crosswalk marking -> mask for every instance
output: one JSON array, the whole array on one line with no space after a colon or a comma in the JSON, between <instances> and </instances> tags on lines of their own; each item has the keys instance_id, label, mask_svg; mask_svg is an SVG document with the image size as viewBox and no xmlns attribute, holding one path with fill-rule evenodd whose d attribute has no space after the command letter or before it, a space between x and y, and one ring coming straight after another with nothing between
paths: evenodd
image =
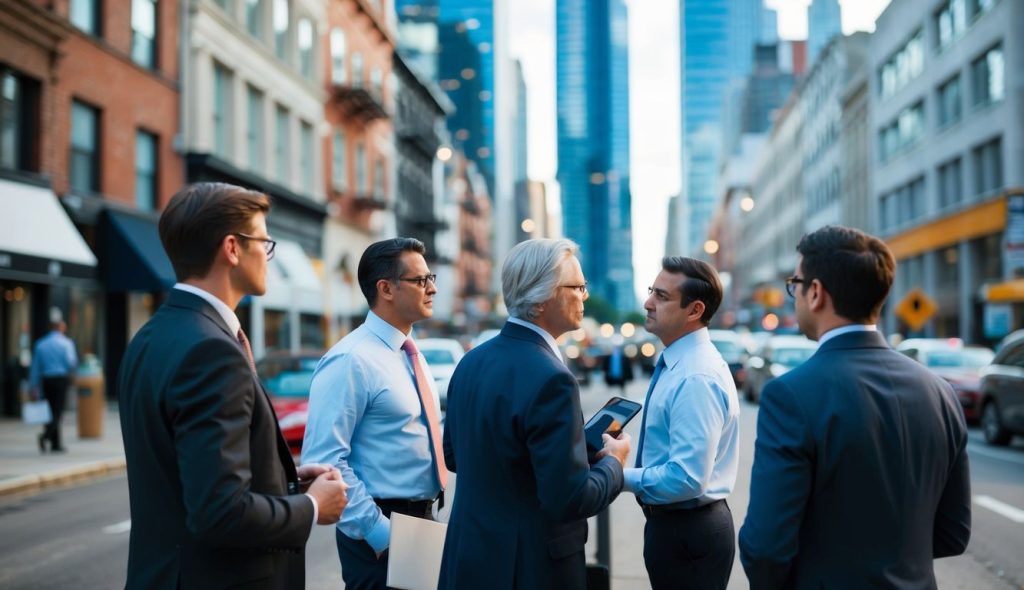
<instances>
[{"instance_id":1,"label":"crosswalk marking","mask_svg":"<svg viewBox=\"0 0 1024 590\"><path fill-rule=\"evenodd\" d=\"M131 520L125 520L125 521L104 527L102 530L104 534L121 534L129 531L131 527Z\"/></svg>"},{"instance_id":2,"label":"crosswalk marking","mask_svg":"<svg viewBox=\"0 0 1024 590\"><path fill-rule=\"evenodd\" d=\"M979 495L974 497L974 503L980 506L984 507L1005 517L1017 523L1024 523L1024 511L1011 505L1005 503L986 495Z\"/></svg>"}]
</instances>

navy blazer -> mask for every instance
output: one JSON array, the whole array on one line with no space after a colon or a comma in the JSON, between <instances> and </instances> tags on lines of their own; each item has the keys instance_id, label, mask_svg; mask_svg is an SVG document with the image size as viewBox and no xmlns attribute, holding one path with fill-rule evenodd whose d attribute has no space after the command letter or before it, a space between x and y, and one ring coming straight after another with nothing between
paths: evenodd
<instances>
[{"instance_id":1,"label":"navy blazer","mask_svg":"<svg viewBox=\"0 0 1024 590\"><path fill-rule=\"evenodd\" d=\"M600 512L618 495L623 485L622 467L616 459L607 456L592 466L588 464L578 386L575 377L535 331L508 322L499 335L468 353L460 362L449 384L444 450L448 468L458 476L446 540L439 587L492 590L517 588L571 590L586 587L584 546L588 531L586 519Z\"/></svg>"},{"instance_id":2,"label":"navy blazer","mask_svg":"<svg viewBox=\"0 0 1024 590\"><path fill-rule=\"evenodd\" d=\"M761 401L748 513L738 538L741 560L753 590L772 588L936 588L932 559L963 553L969 540L971 507L966 425L960 405L950 385L920 364L889 348L879 332L852 332L828 340L805 364L766 384Z\"/></svg>"},{"instance_id":3,"label":"navy blazer","mask_svg":"<svg viewBox=\"0 0 1024 590\"><path fill-rule=\"evenodd\" d=\"M289 482L296 482L295 465L281 435L271 403L253 373L241 345L214 308L195 294L172 288L168 299L132 340L122 362L118 383L121 425L126 456L132 524L129 543L127 588L302 588L304 584L304 547L312 528L313 504L305 495L289 495Z\"/></svg>"}]
</instances>

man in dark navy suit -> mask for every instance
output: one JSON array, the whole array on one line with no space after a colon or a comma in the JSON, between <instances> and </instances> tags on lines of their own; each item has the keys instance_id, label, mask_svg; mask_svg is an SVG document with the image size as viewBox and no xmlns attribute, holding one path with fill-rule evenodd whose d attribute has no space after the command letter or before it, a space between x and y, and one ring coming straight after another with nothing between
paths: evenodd
<instances>
[{"instance_id":1,"label":"man in dark navy suit","mask_svg":"<svg viewBox=\"0 0 1024 590\"><path fill-rule=\"evenodd\" d=\"M623 466L629 451L629 435L621 434L618 440L604 434L604 447L593 466L588 464L577 381L563 362L554 338L580 327L588 291L573 243L567 240L529 240L512 248L502 267L503 294L510 316L500 335L472 350L461 361L450 382L444 443L446 465L459 477L446 539L439 588L535 589L580 590L586 587L584 546L587 536L586 518L599 513L617 496L623 485Z\"/></svg>"},{"instance_id":2,"label":"man in dark navy suit","mask_svg":"<svg viewBox=\"0 0 1024 590\"><path fill-rule=\"evenodd\" d=\"M919 364L889 348L875 325L895 274L895 260L882 240L846 227L826 227L804 236L797 247L800 256L795 274L786 281L801 330L821 346L810 360L764 387L760 410L748 514L738 537L741 559L753 590L769 588L936 588L932 559L963 553L970 537L970 493L966 428L962 411L951 386Z\"/></svg>"}]
</instances>

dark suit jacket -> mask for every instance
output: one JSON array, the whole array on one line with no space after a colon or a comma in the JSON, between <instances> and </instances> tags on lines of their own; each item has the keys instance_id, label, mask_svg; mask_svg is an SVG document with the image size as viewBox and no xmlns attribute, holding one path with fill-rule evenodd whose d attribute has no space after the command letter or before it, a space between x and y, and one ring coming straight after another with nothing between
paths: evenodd
<instances>
[{"instance_id":1,"label":"dark suit jacket","mask_svg":"<svg viewBox=\"0 0 1024 590\"><path fill-rule=\"evenodd\" d=\"M126 454L132 524L130 536L127 588L220 588L227 587L292 588L304 586L304 547L312 527L313 505L305 495L288 495L288 482L296 480L294 463L281 436L270 402L249 366L244 351L219 314L197 295L173 289L167 301L131 341L122 363L118 383L122 432Z\"/></svg>"},{"instance_id":2,"label":"dark suit jacket","mask_svg":"<svg viewBox=\"0 0 1024 590\"><path fill-rule=\"evenodd\" d=\"M962 411L951 386L918 363L890 349L878 332L853 332L828 340L806 363L766 385L761 401L748 514L739 536L740 556L753 590L768 588L935 588L932 559L964 552L970 535L970 491L966 428Z\"/></svg>"},{"instance_id":3,"label":"dark suit jacket","mask_svg":"<svg viewBox=\"0 0 1024 590\"><path fill-rule=\"evenodd\" d=\"M607 456L593 466L588 465L578 387L575 378L540 335L524 327L507 322L500 335L469 352L459 364L449 384L444 449L448 469L457 473L456 491L447 534L439 588L493 589L514 588L573 590L585 588L585 544L588 529L586 519L604 509L620 492L623 484L621 464Z\"/></svg>"}]
</instances>

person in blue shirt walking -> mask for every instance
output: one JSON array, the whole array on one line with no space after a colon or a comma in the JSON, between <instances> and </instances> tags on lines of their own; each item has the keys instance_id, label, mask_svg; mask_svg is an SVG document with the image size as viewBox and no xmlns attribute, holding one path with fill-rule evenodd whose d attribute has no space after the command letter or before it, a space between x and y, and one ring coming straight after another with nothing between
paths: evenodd
<instances>
[{"instance_id":1,"label":"person in blue shirt walking","mask_svg":"<svg viewBox=\"0 0 1024 590\"><path fill-rule=\"evenodd\" d=\"M59 313L51 314L51 331L35 343L30 372L30 383L34 398L39 399L40 392L50 406L52 417L38 437L38 445L41 453L45 453L49 442L49 450L54 453L62 453L66 451L62 443L60 425L70 381L78 362L75 344L65 333L67 328L66 324L60 317Z\"/></svg>"},{"instance_id":2,"label":"person in blue shirt walking","mask_svg":"<svg viewBox=\"0 0 1024 590\"><path fill-rule=\"evenodd\" d=\"M644 557L652 589L723 589L727 586L735 554L735 536L732 516L726 501L735 484L737 474L739 401L728 366L710 340L707 327L723 299L723 287L716 271L703 261L682 257L666 257L645 303L646 329L660 339L666 348L659 359L647 393L635 466L624 471L625 489L634 493L646 518Z\"/></svg>"}]
</instances>

